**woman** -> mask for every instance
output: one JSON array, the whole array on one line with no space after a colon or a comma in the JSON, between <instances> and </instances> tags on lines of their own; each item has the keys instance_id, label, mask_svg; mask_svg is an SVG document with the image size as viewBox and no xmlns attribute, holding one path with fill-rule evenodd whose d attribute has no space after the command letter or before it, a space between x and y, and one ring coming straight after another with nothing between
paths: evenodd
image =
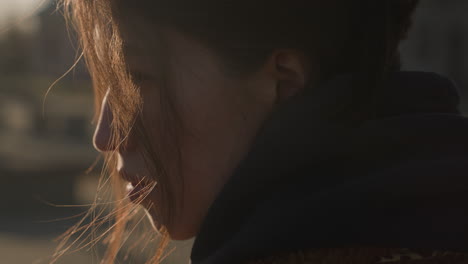
<instances>
[{"instance_id":1,"label":"woman","mask_svg":"<svg viewBox=\"0 0 468 264\"><path fill-rule=\"evenodd\" d=\"M463 253L468 244L468 220L466 200L468 165L468 121L459 114L457 92L450 80L432 73L399 71L398 43L406 37L417 0L367 0L279 1L265 0L187 1L63 0L77 29L94 84L100 115L94 139L95 148L107 155L109 168L114 170L117 195L124 195L122 184L127 184L129 200L144 207L159 230L176 241L196 237L191 257L192 264L274 263L468 263ZM130 208L125 200L117 199L116 227L105 262L112 263L120 246L120 240ZM153 262L158 263L163 251L158 250Z\"/></svg>"}]
</instances>

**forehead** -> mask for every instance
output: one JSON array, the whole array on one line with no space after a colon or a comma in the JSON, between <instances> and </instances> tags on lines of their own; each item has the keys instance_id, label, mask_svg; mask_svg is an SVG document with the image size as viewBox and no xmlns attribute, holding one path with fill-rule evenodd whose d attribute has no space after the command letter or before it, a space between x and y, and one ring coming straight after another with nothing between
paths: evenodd
<instances>
[{"instance_id":1,"label":"forehead","mask_svg":"<svg viewBox=\"0 0 468 264\"><path fill-rule=\"evenodd\" d=\"M123 11L118 18L118 26L123 42L123 51L127 62L139 67L149 67L167 71L170 68L179 72L184 71L198 72L203 71L201 75L219 73L225 67L219 55L203 41L198 38L174 25L162 22L154 17L149 18L140 14L141 10L133 9Z\"/></svg>"},{"instance_id":2,"label":"forehead","mask_svg":"<svg viewBox=\"0 0 468 264\"><path fill-rule=\"evenodd\" d=\"M133 53L138 52L142 49L145 49L148 45L155 46L156 44L160 45L162 44L158 43L162 41L162 34L157 25L148 21L137 15L129 15L118 21L118 29L124 43L123 43L126 50Z\"/></svg>"},{"instance_id":3,"label":"forehead","mask_svg":"<svg viewBox=\"0 0 468 264\"><path fill-rule=\"evenodd\" d=\"M163 61L167 59L168 49L166 42L166 38L159 28L159 27L154 24L149 23L140 17L131 15L133 16L127 16L118 22L118 28L122 42L122 51L126 62L134 66L138 63L137 67L155 68L159 69Z\"/></svg>"},{"instance_id":4,"label":"forehead","mask_svg":"<svg viewBox=\"0 0 468 264\"><path fill-rule=\"evenodd\" d=\"M208 49L206 43L201 41L201 36L194 36L191 31L178 23L185 20L184 24L188 18L182 18L180 21L173 17L169 19L167 17L172 16L174 11L169 6L180 9L178 13L183 13L183 9L187 11L187 5L175 5L169 1L162 0L150 1L136 0L135 2L126 0L114 0L118 3L114 17L118 22L119 31L124 42L124 52L129 56L137 57L151 55L160 57L169 56L173 57L183 53L184 57L179 59L186 59L188 54L215 52L212 49ZM183 45L189 42L192 44ZM179 17L181 14L173 16ZM201 44L205 47L201 48Z\"/></svg>"}]
</instances>

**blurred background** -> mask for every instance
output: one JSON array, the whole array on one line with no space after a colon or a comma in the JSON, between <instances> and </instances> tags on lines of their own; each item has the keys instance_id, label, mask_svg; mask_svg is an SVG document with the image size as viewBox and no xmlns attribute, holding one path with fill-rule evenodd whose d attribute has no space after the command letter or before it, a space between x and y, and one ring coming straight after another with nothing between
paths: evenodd
<instances>
[{"instance_id":1,"label":"blurred background","mask_svg":"<svg viewBox=\"0 0 468 264\"><path fill-rule=\"evenodd\" d=\"M58 243L53 240L80 218L61 220L81 213L87 208L57 206L87 204L93 201L97 185L99 168L88 174L87 169L92 165L98 156L91 146L93 108L92 91L89 77L82 63L58 82L46 97L47 89L74 64L77 53L60 12L56 12L54 2L46 0L0 0L0 183L0 264L46 263ZM413 70L434 71L451 77L458 85L462 98L462 111L468 114L468 6L468 0L424 0L416 16L414 26L409 38L402 46L404 69ZM97 263L95 256L99 252L83 250L65 257L57 263ZM180 246L174 257L168 259L167 263L180 263L187 258L190 247L189 242ZM131 263L144 263L136 256Z\"/></svg>"}]
</instances>

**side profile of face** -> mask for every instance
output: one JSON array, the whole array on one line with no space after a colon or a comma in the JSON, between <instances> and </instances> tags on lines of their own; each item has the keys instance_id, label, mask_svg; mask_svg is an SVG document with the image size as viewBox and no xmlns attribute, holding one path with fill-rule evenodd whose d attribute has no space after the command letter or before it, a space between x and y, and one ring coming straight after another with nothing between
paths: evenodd
<instances>
[{"instance_id":1,"label":"side profile of face","mask_svg":"<svg viewBox=\"0 0 468 264\"><path fill-rule=\"evenodd\" d=\"M175 163L175 151L164 151L163 161L167 167L167 177L175 179L180 175L182 188L175 188L175 195L182 200L182 207L177 209L173 219L170 223L163 222L165 210L158 184L145 199L156 205L147 209L155 222L160 223L166 227L172 239L183 240L195 236L210 206L243 157L248 153L249 147L259 128L279 101L283 100L301 89L306 82L306 64L303 56L291 50L281 50L274 53L259 70L244 77L235 77L224 70L223 62L214 52L197 40L175 30L167 28L162 31L170 56L169 70L166 77L167 81L162 88L158 82L158 72L157 60L152 60L141 46L148 43L132 35L132 30L123 28L123 37L129 51L126 55L126 62L131 73L143 77L138 84L143 102L142 113L145 127L149 127L151 141L158 142L157 146L171 148L170 144L165 145L170 139L162 137L159 131L171 123L166 123L159 103L161 94L157 89L168 89L173 97L174 105L183 124L178 143L180 151L180 163ZM130 137L129 147L117 150L119 163L118 170L128 177L138 178L149 173L141 155L142 147L138 140ZM108 144L112 119L108 103L104 97L100 120L95 131L94 145L101 152L112 151ZM158 175L149 175L149 178L158 180Z\"/></svg>"}]
</instances>

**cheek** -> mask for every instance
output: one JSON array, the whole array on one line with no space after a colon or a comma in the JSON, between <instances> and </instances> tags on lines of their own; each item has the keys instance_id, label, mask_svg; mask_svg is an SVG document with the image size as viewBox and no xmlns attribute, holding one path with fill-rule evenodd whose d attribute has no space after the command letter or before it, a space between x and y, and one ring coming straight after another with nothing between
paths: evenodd
<instances>
[{"instance_id":1,"label":"cheek","mask_svg":"<svg viewBox=\"0 0 468 264\"><path fill-rule=\"evenodd\" d=\"M240 107L235 97L213 91L184 96L181 106L181 113L186 130L181 140L182 146L182 152L185 157L184 159L190 166L191 170L204 170L204 174L208 168L216 168L216 163L225 162L221 160L227 157L234 146L242 139L240 134L243 127L243 120Z\"/></svg>"},{"instance_id":2,"label":"cheek","mask_svg":"<svg viewBox=\"0 0 468 264\"><path fill-rule=\"evenodd\" d=\"M209 82L207 81L202 83L188 82L193 85L187 85L186 89L180 90L177 97L177 107L180 112L188 133L196 140L203 141L207 143L224 137L226 133L236 128L242 120L241 112L243 107L242 102L244 101L236 91L239 87L233 87L233 83L218 81Z\"/></svg>"},{"instance_id":3,"label":"cheek","mask_svg":"<svg viewBox=\"0 0 468 264\"><path fill-rule=\"evenodd\" d=\"M228 92L235 89L224 84L211 84L203 87L193 87L194 89L199 88L203 92L196 93L192 91L183 96L179 104L186 130L181 139L182 170L187 196L186 200L190 203L200 203L200 206L205 206L209 201L219 190L230 175L235 166L244 153L249 141L249 128L244 117L246 112L241 102L245 101L238 95Z\"/></svg>"},{"instance_id":4,"label":"cheek","mask_svg":"<svg viewBox=\"0 0 468 264\"><path fill-rule=\"evenodd\" d=\"M152 92L147 92L143 95L145 103L143 111L144 124L150 128L150 138L154 150L162 160L168 172L167 176L177 203L182 201L183 207L176 210L175 223L169 223L173 232L192 232L202 220L209 207L236 166L238 162L246 152L251 135L252 127L244 118L248 108L246 104L249 100L241 95L238 91L241 87L235 87L232 83L224 82L201 82L194 80L184 80L179 85L171 87L174 110L166 105L159 105L160 97ZM164 222L165 214L174 209L162 203L164 199L157 186L151 194L150 201L156 205L150 213L155 222ZM174 141L172 131L179 129L173 122L180 119L182 123L182 131L175 131L178 141ZM178 155L180 150L180 163L178 163ZM180 179L184 180L182 185Z\"/></svg>"},{"instance_id":5,"label":"cheek","mask_svg":"<svg viewBox=\"0 0 468 264\"><path fill-rule=\"evenodd\" d=\"M141 116L142 126L144 129L140 135L145 134L146 140L140 141L141 147L149 147L162 163L158 165L172 163L169 161L174 161L174 155L177 155L177 147L176 143L180 133L177 115L177 110L173 109L173 105L170 98L162 99L160 98L168 96L158 93L158 88L154 86L149 86L142 92L143 102L144 102ZM168 166L166 170L171 169Z\"/></svg>"}]
</instances>

